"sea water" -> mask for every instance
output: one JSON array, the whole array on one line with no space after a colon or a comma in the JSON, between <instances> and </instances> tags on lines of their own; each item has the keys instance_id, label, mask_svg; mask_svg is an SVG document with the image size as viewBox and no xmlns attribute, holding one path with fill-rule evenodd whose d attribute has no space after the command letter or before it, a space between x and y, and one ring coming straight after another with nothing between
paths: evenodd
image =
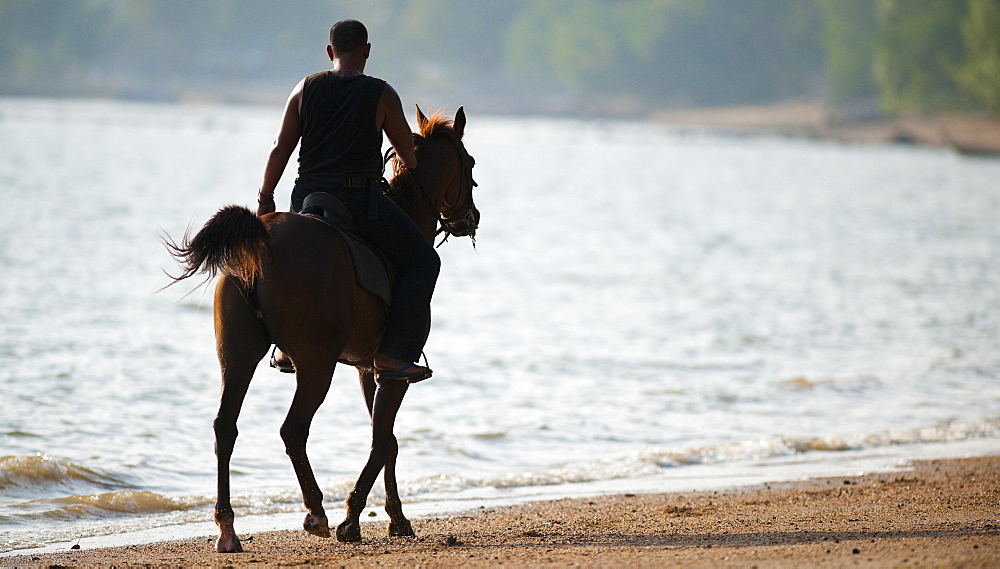
<instances>
[{"instance_id":1,"label":"sea water","mask_svg":"<svg viewBox=\"0 0 1000 569\"><path fill-rule=\"evenodd\" d=\"M433 330L426 349L435 378L411 387L397 419L400 488L408 513L416 515L532 499L631 491L699 490L734 484L898 467L915 458L1000 453L1000 160L912 146L862 146L780 137L676 130L653 124L482 116L471 107L465 143L476 159L476 201L483 215L475 250L467 239L452 239L439 249L444 265L433 301ZM1 100L0 119L0 552L72 543L124 543L212 533L215 469L211 423L217 406L219 374L214 352L211 287L186 283L161 291L177 268L159 241L164 233L177 239L229 203L252 205L281 109L264 107L185 106L109 102ZM277 432L294 392L294 378L260 365L244 406L231 470L238 529L296 528L303 514L300 493ZM371 433L355 372L342 366L312 428L308 449L333 519L366 459ZM286 203L294 173L288 171L278 190L279 206ZM385 494L379 482L368 504L375 513Z\"/></svg>"}]
</instances>

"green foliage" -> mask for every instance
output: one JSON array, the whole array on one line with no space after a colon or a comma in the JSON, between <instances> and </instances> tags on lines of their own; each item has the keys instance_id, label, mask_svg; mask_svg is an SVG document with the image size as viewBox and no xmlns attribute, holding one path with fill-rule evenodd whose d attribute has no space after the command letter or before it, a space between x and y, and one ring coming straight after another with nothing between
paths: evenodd
<instances>
[{"instance_id":1,"label":"green foliage","mask_svg":"<svg viewBox=\"0 0 1000 569\"><path fill-rule=\"evenodd\" d=\"M514 20L508 34L508 71L527 79L558 81L582 93L638 97L655 104L713 105L757 102L809 95L822 72L822 52L815 36L820 21L814 4L797 0L770 0L766 2L733 2L729 0L621 0L612 2L596 0L553 0L529 4Z\"/></svg>"},{"instance_id":2,"label":"green foliage","mask_svg":"<svg viewBox=\"0 0 1000 569\"><path fill-rule=\"evenodd\" d=\"M0 0L0 94L176 98L189 91L283 96L299 77L327 66L324 48L330 24L346 17L358 18L368 25L374 47L368 71L393 82L401 92L441 93L450 92L515 100L522 109L547 96L556 101L630 102L628 108L757 104L796 99L828 99L839 104L878 99L886 112L925 112L966 107L1000 112L1000 0L367 0L300 0L277 3L270 0L128 0Z\"/></svg>"},{"instance_id":3,"label":"green foliage","mask_svg":"<svg viewBox=\"0 0 1000 569\"><path fill-rule=\"evenodd\" d=\"M529 4L514 20L508 33L507 67L513 74L536 80L557 79L575 87L600 89L614 80L617 69L628 64L627 60L637 55L630 41L643 34L640 26L631 26L638 2L611 3L594 0L553 0Z\"/></svg>"},{"instance_id":4,"label":"green foliage","mask_svg":"<svg viewBox=\"0 0 1000 569\"><path fill-rule=\"evenodd\" d=\"M877 9L883 29L875 55L875 76L880 88L881 104L884 110L890 112L926 112L934 110L959 108L962 102L960 89L955 79L955 72L964 57L960 25L967 12L967 2L963 0L878 0Z\"/></svg>"},{"instance_id":5,"label":"green foliage","mask_svg":"<svg viewBox=\"0 0 1000 569\"><path fill-rule=\"evenodd\" d=\"M817 0L823 16L823 44L825 49L827 70L830 86L830 98L833 102L840 103L877 97L878 89L873 73L873 64L876 44L880 33L873 0Z\"/></svg>"},{"instance_id":6,"label":"green foliage","mask_svg":"<svg viewBox=\"0 0 1000 569\"><path fill-rule=\"evenodd\" d=\"M970 0L968 15L962 23L961 30L967 56L965 62L958 70L956 76L957 81L968 93L971 98L993 113L1000 113L1000 0Z\"/></svg>"}]
</instances>

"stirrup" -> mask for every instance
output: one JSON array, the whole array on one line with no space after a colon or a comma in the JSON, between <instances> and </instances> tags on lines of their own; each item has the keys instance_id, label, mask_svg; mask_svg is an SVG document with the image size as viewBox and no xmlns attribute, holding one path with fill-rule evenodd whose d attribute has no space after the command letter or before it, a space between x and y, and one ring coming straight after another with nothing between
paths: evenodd
<instances>
[{"instance_id":1,"label":"stirrup","mask_svg":"<svg viewBox=\"0 0 1000 569\"><path fill-rule=\"evenodd\" d=\"M285 365L280 364L277 360L276 357L277 346L275 345L272 350L269 362L270 367L277 369L281 372L286 373L295 373L294 365L290 363Z\"/></svg>"}]
</instances>

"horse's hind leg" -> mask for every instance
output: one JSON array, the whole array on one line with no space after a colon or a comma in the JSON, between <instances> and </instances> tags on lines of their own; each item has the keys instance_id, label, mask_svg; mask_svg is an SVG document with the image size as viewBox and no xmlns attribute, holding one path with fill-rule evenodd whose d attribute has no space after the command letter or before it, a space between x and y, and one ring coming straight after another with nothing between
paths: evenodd
<instances>
[{"instance_id":1,"label":"horse's hind leg","mask_svg":"<svg viewBox=\"0 0 1000 569\"><path fill-rule=\"evenodd\" d=\"M238 433L237 421L244 399L257 364L264 355L269 345L269 340L265 329L246 304L244 294L233 281L223 277L217 287L215 300L217 349L222 375L222 386L219 409L213 425L216 439L217 471L217 499L214 518L221 532L216 545L217 551L222 553L243 551L234 528L235 515L230 502L230 462Z\"/></svg>"},{"instance_id":2,"label":"horse's hind leg","mask_svg":"<svg viewBox=\"0 0 1000 569\"><path fill-rule=\"evenodd\" d=\"M401 500L399 496L395 469L398 452L398 443L391 446L391 451L386 457L384 469L384 481L386 493L386 500L385 509L390 519L388 526L388 532L390 536L411 536L415 535L410 523L403 513ZM366 368L359 368L360 380L370 415L372 415L376 386L374 369Z\"/></svg>"},{"instance_id":3,"label":"horse's hind leg","mask_svg":"<svg viewBox=\"0 0 1000 569\"><path fill-rule=\"evenodd\" d=\"M330 387L335 361L326 366L318 366L313 363L301 363L296 361L296 371L297 387L287 416L280 431L303 494L303 500L308 512L303 524L304 529L308 532L321 537L330 537L329 524L322 504L323 496L315 477L306 452L306 444L312 419L326 396Z\"/></svg>"},{"instance_id":4,"label":"horse's hind leg","mask_svg":"<svg viewBox=\"0 0 1000 569\"><path fill-rule=\"evenodd\" d=\"M347 542L357 542L361 540L360 515L367 501L367 497L379 473L383 467L394 463L398 450L398 444L393 432L395 418L408 387L406 382L392 380L379 383L370 402L373 434L369 458L347 500L346 507L347 513L345 519L337 528L337 540ZM392 519L401 519L408 527L409 523L402 515L394 474L389 475L387 471L386 483L387 497L387 509Z\"/></svg>"},{"instance_id":5,"label":"horse's hind leg","mask_svg":"<svg viewBox=\"0 0 1000 569\"><path fill-rule=\"evenodd\" d=\"M238 374L231 368L223 371L222 392L219 409L213 425L216 439L217 471L217 499L214 515L215 520L220 530L220 535L216 544L216 550L221 553L240 552L242 548L234 528L235 514L230 502L230 477L229 466L238 433L236 424L238 416L253 373Z\"/></svg>"}]
</instances>

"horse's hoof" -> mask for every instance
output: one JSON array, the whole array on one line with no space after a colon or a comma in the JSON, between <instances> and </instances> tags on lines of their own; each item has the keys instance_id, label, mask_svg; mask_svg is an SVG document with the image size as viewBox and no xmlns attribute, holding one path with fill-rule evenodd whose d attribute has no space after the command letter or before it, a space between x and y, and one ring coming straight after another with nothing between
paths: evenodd
<instances>
[{"instance_id":1,"label":"horse's hoof","mask_svg":"<svg viewBox=\"0 0 1000 569\"><path fill-rule=\"evenodd\" d=\"M216 551L219 553L239 553L243 551L241 544L237 536L234 534L230 536L226 536L220 535L216 543Z\"/></svg>"},{"instance_id":2,"label":"horse's hoof","mask_svg":"<svg viewBox=\"0 0 1000 569\"><path fill-rule=\"evenodd\" d=\"M327 518L324 516L316 516L308 513L303 523L304 530L311 534L325 538L331 537L331 533L329 527Z\"/></svg>"},{"instance_id":3,"label":"horse's hoof","mask_svg":"<svg viewBox=\"0 0 1000 569\"><path fill-rule=\"evenodd\" d=\"M337 527L336 536L338 541L348 543L356 543L361 542L361 531L360 524L357 522L345 521Z\"/></svg>"},{"instance_id":4,"label":"horse's hoof","mask_svg":"<svg viewBox=\"0 0 1000 569\"><path fill-rule=\"evenodd\" d=\"M408 519L402 519L397 521L390 521L388 524L388 535L395 537L412 537L416 536Z\"/></svg>"}]
</instances>

